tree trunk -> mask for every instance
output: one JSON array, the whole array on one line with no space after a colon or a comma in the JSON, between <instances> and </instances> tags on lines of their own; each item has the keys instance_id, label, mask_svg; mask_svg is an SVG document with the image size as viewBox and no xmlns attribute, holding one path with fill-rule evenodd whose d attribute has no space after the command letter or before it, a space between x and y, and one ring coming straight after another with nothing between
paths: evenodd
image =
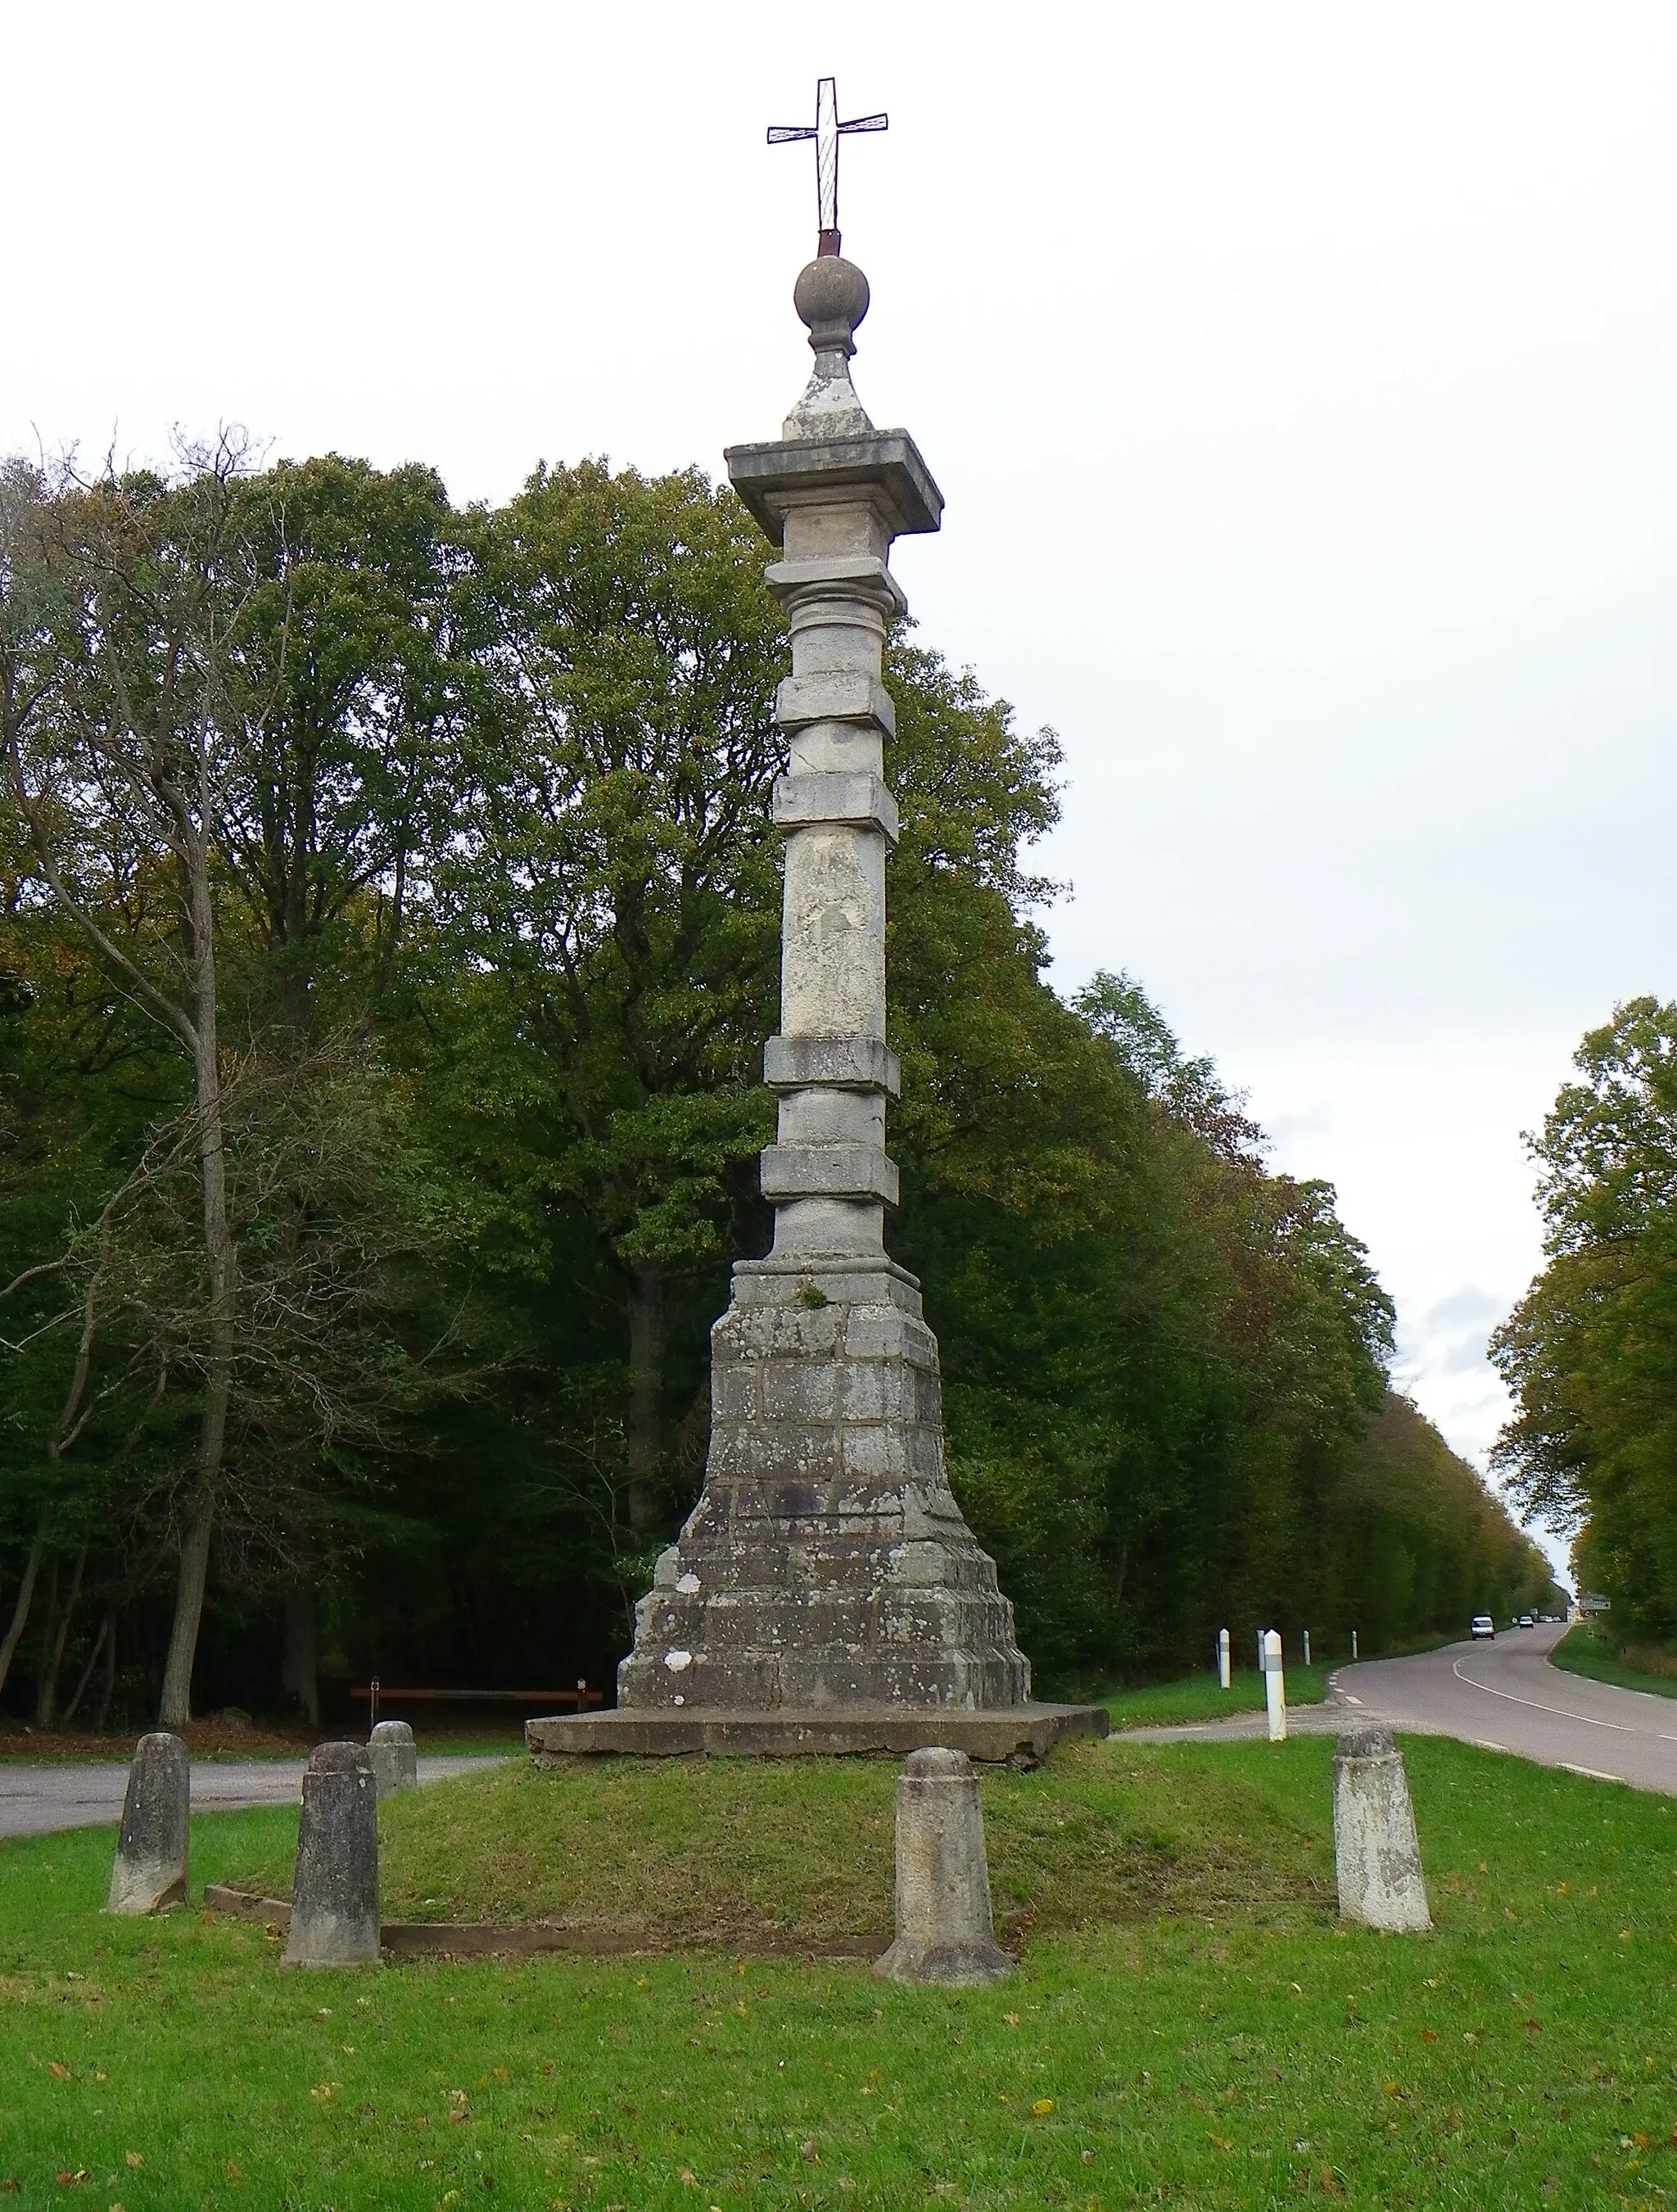
<instances>
[{"instance_id":1,"label":"tree trunk","mask_svg":"<svg viewBox=\"0 0 1677 2212\"><path fill-rule=\"evenodd\" d=\"M99 1709L95 1720L95 1732L102 1735L107 1729L116 1682L116 1657L119 1610L113 1607L109 1618L109 1632L106 1645L106 1663Z\"/></svg>"},{"instance_id":2,"label":"tree trunk","mask_svg":"<svg viewBox=\"0 0 1677 2212\"><path fill-rule=\"evenodd\" d=\"M646 1261L631 1269L628 1304L630 1340L627 1443L629 1516L632 1529L642 1534L655 1525L658 1513L662 1438L662 1364L665 1347L664 1278L662 1262Z\"/></svg>"},{"instance_id":3,"label":"tree trunk","mask_svg":"<svg viewBox=\"0 0 1677 2212\"><path fill-rule=\"evenodd\" d=\"M191 928L194 993L193 1054L209 1309L210 1320L194 1495L182 1538L175 1607L160 1701L160 1727L184 1727L191 1719L191 1686L215 1516L218 1504L232 1377L235 1267L228 1209L218 1044L216 986L207 849L199 842L191 853Z\"/></svg>"},{"instance_id":4,"label":"tree trunk","mask_svg":"<svg viewBox=\"0 0 1677 2212\"><path fill-rule=\"evenodd\" d=\"M0 1647L0 1692L3 1689L15 1653L27 1626L39 1571L45 1552L49 1525L50 1506L43 1504L27 1558L11 1622Z\"/></svg>"},{"instance_id":5,"label":"tree trunk","mask_svg":"<svg viewBox=\"0 0 1677 2212\"><path fill-rule=\"evenodd\" d=\"M50 1729L54 1723L58 1682L70 1623L77 1603L88 1548L85 1540L78 1552L69 1593L53 1629L49 1629L49 1647L44 1656L43 1671L37 1688L36 1725L43 1730Z\"/></svg>"},{"instance_id":6,"label":"tree trunk","mask_svg":"<svg viewBox=\"0 0 1677 2212\"><path fill-rule=\"evenodd\" d=\"M305 1585L295 1585L285 1591L281 1685L284 1693L297 1699L312 1729L318 1730L320 1720L317 1667L317 1628L314 1590Z\"/></svg>"},{"instance_id":7,"label":"tree trunk","mask_svg":"<svg viewBox=\"0 0 1677 2212\"><path fill-rule=\"evenodd\" d=\"M113 1610L106 1615L71 1698L62 1717L60 1726L67 1731L79 1710L100 1657L113 1632L115 1614Z\"/></svg>"},{"instance_id":8,"label":"tree trunk","mask_svg":"<svg viewBox=\"0 0 1677 2212\"><path fill-rule=\"evenodd\" d=\"M159 1711L159 1728L174 1730L191 1721L191 1684L202 1610L215 1513L215 1497L200 1490L194 1498L191 1516L181 1539L174 1613L165 1665Z\"/></svg>"}]
</instances>

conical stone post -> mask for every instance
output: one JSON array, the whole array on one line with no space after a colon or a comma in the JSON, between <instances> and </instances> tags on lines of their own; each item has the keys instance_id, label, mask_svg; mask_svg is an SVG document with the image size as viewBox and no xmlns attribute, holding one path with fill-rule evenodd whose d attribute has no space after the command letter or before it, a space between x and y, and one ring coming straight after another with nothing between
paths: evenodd
<instances>
[{"instance_id":1,"label":"conical stone post","mask_svg":"<svg viewBox=\"0 0 1677 2212\"><path fill-rule=\"evenodd\" d=\"M1402 1759L1389 1729L1363 1725L1339 1737L1332 1764L1332 1802L1336 1874L1339 1911L1344 1919L1390 1932L1426 1932L1431 1927L1411 1800Z\"/></svg>"},{"instance_id":2,"label":"conical stone post","mask_svg":"<svg viewBox=\"0 0 1677 2212\"><path fill-rule=\"evenodd\" d=\"M378 1802L399 1791L418 1785L417 1748L412 1727L407 1723L393 1721L378 1723L370 1732L367 1750L375 1776Z\"/></svg>"},{"instance_id":3,"label":"conical stone post","mask_svg":"<svg viewBox=\"0 0 1677 2212\"><path fill-rule=\"evenodd\" d=\"M146 1915L186 1899L189 1850L190 1770L186 1747L178 1736L160 1731L140 1738L131 1768L106 1911L116 1915Z\"/></svg>"},{"instance_id":4,"label":"conical stone post","mask_svg":"<svg viewBox=\"0 0 1677 2212\"><path fill-rule=\"evenodd\" d=\"M372 1764L361 1745L342 1741L318 1745L311 1754L302 1781L291 1917L283 1964L318 1967L350 1966L378 1958L380 1950L375 1780Z\"/></svg>"},{"instance_id":5,"label":"conical stone post","mask_svg":"<svg viewBox=\"0 0 1677 2212\"><path fill-rule=\"evenodd\" d=\"M995 1982L1012 1971L1011 1961L995 1942L978 1780L969 1759L960 1751L935 1747L914 1753L905 1761L895 1787L895 1938L874 1966L875 1973L899 1982L970 1985Z\"/></svg>"}]
</instances>

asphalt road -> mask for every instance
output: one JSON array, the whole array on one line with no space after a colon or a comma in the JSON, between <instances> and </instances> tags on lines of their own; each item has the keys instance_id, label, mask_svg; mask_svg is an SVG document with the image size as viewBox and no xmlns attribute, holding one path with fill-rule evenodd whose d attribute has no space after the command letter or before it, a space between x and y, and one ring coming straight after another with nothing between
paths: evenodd
<instances>
[{"instance_id":1,"label":"asphalt road","mask_svg":"<svg viewBox=\"0 0 1677 2212\"><path fill-rule=\"evenodd\" d=\"M108 1763L0 1765L0 1837L17 1837L119 1821L130 1770L121 1764ZM298 1801L304 1762L301 1759L193 1762L191 1768L191 1802L195 1813ZM477 1757L421 1758L418 1765L421 1784L489 1763Z\"/></svg>"},{"instance_id":2,"label":"asphalt road","mask_svg":"<svg viewBox=\"0 0 1677 2212\"><path fill-rule=\"evenodd\" d=\"M1566 1632L1560 1625L1527 1630L1500 1631L1495 1643L1462 1644L1410 1658L1349 1665L1335 1679L1341 1700L1409 1730L1443 1734L1597 1778L1623 1782L1642 1789L1677 1795L1677 1699L1596 1682L1550 1666L1546 1656Z\"/></svg>"},{"instance_id":3,"label":"asphalt road","mask_svg":"<svg viewBox=\"0 0 1677 2212\"><path fill-rule=\"evenodd\" d=\"M1595 1682L1550 1666L1547 1655L1566 1631L1558 1626L1500 1632L1493 1643L1460 1643L1414 1656L1347 1665L1332 1676L1328 1703L1289 1712L1290 1733L1337 1733L1358 1718L1384 1722L1400 1730L1442 1735L1596 1778L1677 1796L1677 1699ZM1204 1726L1127 1731L1113 1741L1253 1737L1265 1733L1261 1714Z\"/></svg>"}]
</instances>

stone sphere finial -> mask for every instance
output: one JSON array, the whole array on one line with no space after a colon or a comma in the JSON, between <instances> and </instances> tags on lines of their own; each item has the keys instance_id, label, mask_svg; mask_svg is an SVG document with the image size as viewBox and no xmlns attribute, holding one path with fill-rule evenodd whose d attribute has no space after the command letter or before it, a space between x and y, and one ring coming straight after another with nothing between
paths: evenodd
<instances>
[{"instance_id":1,"label":"stone sphere finial","mask_svg":"<svg viewBox=\"0 0 1677 2212\"><path fill-rule=\"evenodd\" d=\"M862 269L836 254L822 254L802 269L794 285L794 306L808 329L815 360L807 389L782 428L785 438L825 438L868 433L873 427L851 382L849 362L855 351L854 331L868 313L870 289Z\"/></svg>"},{"instance_id":2,"label":"stone sphere finial","mask_svg":"<svg viewBox=\"0 0 1677 2212\"><path fill-rule=\"evenodd\" d=\"M809 344L817 354L831 350L841 351L847 358L854 353L853 332L868 313L870 295L867 278L860 267L838 255L823 255L806 265L796 279L794 292L794 307L809 331Z\"/></svg>"}]
</instances>

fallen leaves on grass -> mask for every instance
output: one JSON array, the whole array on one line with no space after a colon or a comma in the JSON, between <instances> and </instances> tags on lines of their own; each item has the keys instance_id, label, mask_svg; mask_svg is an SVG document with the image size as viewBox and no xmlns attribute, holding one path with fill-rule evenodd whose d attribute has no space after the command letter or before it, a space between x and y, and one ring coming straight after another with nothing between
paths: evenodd
<instances>
[{"instance_id":1,"label":"fallen leaves on grass","mask_svg":"<svg viewBox=\"0 0 1677 2212\"><path fill-rule=\"evenodd\" d=\"M75 2185L89 2179L88 2170L85 2168L70 2169L60 2168L56 2171L55 2179L58 2185Z\"/></svg>"},{"instance_id":2,"label":"fallen leaves on grass","mask_svg":"<svg viewBox=\"0 0 1677 2212\"><path fill-rule=\"evenodd\" d=\"M1053 2112L1053 2100L1047 2098L1040 2098L1034 2100L1031 2108L1033 2113L1040 2117Z\"/></svg>"},{"instance_id":3,"label":"fallen leaves on grass","mask_svg":"<svg viewBox=\"0 0 1677 2212\"><path fill-rule=\"evenodd\" d=\"M125 2163L131 2169L139 2169L143 2164L143 2155L136 2150L129 2149L125 2154Z\"/></svg>"},{"instance_id":4,"label":"fallen leaves on grass","mask_svg":"<svg viewBox=\"0 0 1677 2212\"><path fill-rule=\"evenodd\" d=\"M46 2069L52 2078L58 2080L67 2080L70 2078L70 2069L58 2061L49 2061Z\"/></svg>"}]
</instances>

